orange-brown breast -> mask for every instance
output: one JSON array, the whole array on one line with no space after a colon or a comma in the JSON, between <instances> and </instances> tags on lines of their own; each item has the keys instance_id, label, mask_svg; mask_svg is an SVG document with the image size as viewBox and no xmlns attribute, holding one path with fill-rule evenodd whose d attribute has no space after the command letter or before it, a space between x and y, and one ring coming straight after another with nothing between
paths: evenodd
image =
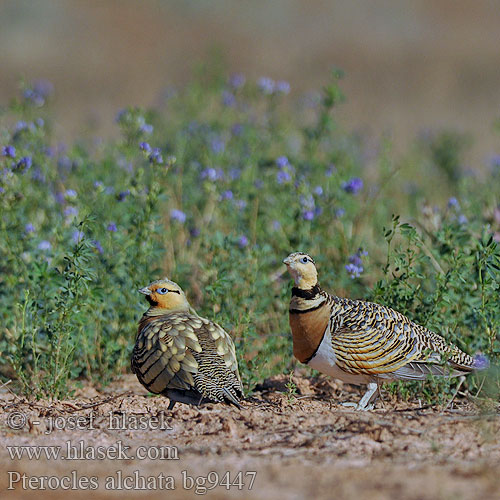
<instances>
[{"instance_id":1,"label":"orange-brown breast","mask_svg":"<svg viewBox=\"0 0 500 500\"><path fill-rule=\"evenodd\" d=\"M290 313L289 320L293 338L293 351L294 355L300 362L304 362L310 358L317 349L321 342L330 317L330 308L325 305L311 312L299 313Z\"/></svg>"}]
</instances>

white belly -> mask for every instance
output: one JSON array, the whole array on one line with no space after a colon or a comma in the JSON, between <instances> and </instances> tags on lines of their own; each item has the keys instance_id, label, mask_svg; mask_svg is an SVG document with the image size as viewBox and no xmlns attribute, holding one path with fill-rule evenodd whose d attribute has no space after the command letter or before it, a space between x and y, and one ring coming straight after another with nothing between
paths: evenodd
<instances>
[{"instance_id":1,"label":"white belly","mask_svg":"<svg viewBox=\"0 0 500 500\"><path fill-rule=\"evenodd\" d=\"M332 347L331 336L328 326L319 347L312 359L307 364L308 366L325 374L341 380L345 382L358 385L370 382L371 377L367 375L357 375L348 373L341 369L337 364L337 357Z\"/></svg>"}]
</instances>

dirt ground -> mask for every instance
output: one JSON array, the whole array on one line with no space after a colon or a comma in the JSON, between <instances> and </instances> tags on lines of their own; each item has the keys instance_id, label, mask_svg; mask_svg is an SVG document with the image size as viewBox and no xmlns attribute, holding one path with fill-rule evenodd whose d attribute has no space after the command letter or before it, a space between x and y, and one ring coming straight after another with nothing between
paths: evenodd
<instances>
[{"instance_id":1,"label":"dirt ground","mask_svg":"<svg viewBox=\"0 0 500 500\"><path fill-rule=\"evenodd\" d=\"M172 412L167 412L168 399L147 396L133 376L126 376L100 393L90 387L79 391L72 400L29 402L16 396L4 386L0 390L0 498L22 498L34 495L59 499L67 495L98 498L126 496L130 498L145 497L193 498L202 495L209 498L358 499L500 499L500 416L498 412L482 414L468 401L453 402L446 410L390 401L388 394L372 412L357 412L340 405L340 401L357 400L359 394L328 379L293 378L298 390L293 396L286 392L287 377L268 379L240 410L222 405L207 405L200 409L177 404ZM21 446L37 446L42 457L29 459ZM60 447L60 457L46 456L43 446Z\"/></svg>"}]
</instances>

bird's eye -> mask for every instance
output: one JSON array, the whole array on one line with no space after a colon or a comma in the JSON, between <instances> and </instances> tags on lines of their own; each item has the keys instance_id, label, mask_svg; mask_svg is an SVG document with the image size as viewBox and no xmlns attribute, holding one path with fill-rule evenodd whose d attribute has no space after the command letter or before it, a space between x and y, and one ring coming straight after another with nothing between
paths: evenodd
<instances>
[{"instance_id":1,"label":"bird's eye","mask_svg":"<svg viewBox=\"0 0 500 500\"><path fill-rule=\"evenodd\" d=\"M167 288L163 287L164 288L157 289L157 293L162 294L162 295L167 293L169 290Z\"/></svg>"},{"instance_id":2,"label":"bird's eye","mask_svg":"<svg viewBox=\"0 0 500 500\"><path fill-rule=\"evenodd\" d=\"M302 264L303 262L304 264L308 262L308 259L305 255L301 260Z\"/></svg>"}]
</instances>

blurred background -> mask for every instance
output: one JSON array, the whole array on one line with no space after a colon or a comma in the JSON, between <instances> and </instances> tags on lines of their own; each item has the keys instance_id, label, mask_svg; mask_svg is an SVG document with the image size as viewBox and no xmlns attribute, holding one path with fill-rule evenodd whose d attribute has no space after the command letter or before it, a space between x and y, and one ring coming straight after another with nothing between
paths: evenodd
<instances>
[{"instance_id":1,"label":"blurred background","mask_svg":"<svg viewBox=\"0 0 500 500\"><path fill-rule=\"evenodd\" d=\"M500 2L496 0L307 0L238 0L0 0L0 106L16 95L20 79L46 78L54 84L58 134L64 139L70 139L84 128L93 127L99 134L108 135L117 132L113 122L117 110L128 105L150 106L155 104L166 88L189 80L197 63L216 51L226 63L228 73L243 72L249 79L265 76L290 82L292 95L299 95L318 88L327 81L332 67L343 68L346 74L343 85L348 100L339 111L347 127L378 137L389 133L397 148L404 148L422 131L449 129L470 134L474 140L468 159L479 166L498 149L498 137L494 136L493 123L500 115Z\"/></svg>"}]
</instances>

